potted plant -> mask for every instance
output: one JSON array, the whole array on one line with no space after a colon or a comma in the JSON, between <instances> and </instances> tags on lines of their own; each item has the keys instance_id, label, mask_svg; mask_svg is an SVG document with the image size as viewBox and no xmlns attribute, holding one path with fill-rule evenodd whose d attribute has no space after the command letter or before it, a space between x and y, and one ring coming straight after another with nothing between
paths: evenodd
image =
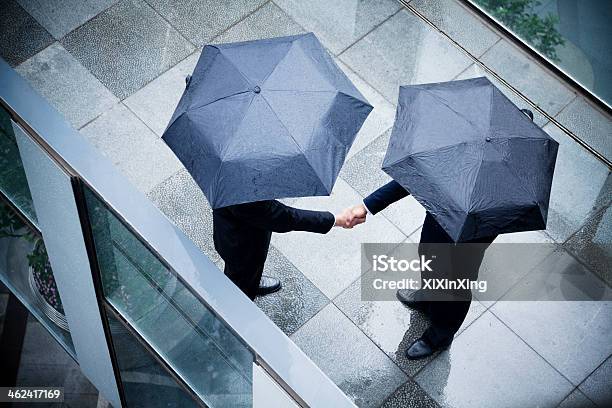
<instances>
[{"instance_id":1,"label":"potted plant","mask_svg":"<svg viewBox=\"0 0 612 408\"><path fill-rule=\"evenodd\" d=\"M54 277L43 240L40 236L27 227L10 206L4 202L0 200L0 238L7 238L22 239L33 244L33 248L27 256L29 273L28 280L34 297L45 315L58 326L67 331L68 327L61 300Z\"/></svg>"}]
</instances>

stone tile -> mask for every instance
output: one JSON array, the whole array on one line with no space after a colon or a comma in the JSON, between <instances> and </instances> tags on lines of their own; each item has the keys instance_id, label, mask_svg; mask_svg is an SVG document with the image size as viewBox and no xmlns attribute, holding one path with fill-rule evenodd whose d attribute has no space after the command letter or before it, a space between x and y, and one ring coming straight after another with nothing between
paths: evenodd
<instances>
[{"instance_id":1,"label":"stone tile","mask_svg":"<svg viewBox=\"0 0 612 408\"><path fill-rule=\"evenodd\" d=\"M119 100L70 54L58 43L54 43L17 67L17 72L27 80L33 88L48 100L59 112L63 114L73 127L79 128L116 104Z\"/></svg>"},{"instance_id":2,"label":"stone tile","mask_svg":"<svg viewBox=\"0 0 612 408\"><path fill-rule=\"evenodd\" d=\"M59 39L74 29L117 2L119 0L47 0L43 1L37 0L18 0L21 6L31 15L50 33L57 39Z\"/></svg>"},{"instance_id":3,"label":"stone tile","mask_svg":"<svg viewBox=\"0 0 612 408\"><path fill-rule=\"evenodd\" d=\"M526 108L531 110L534 115L534 123L541 127L545 126L549 121L545 116L532 107L513 91L511 90L491 75L478 64L471 64L468 68L455 78L457 80L485 76L507 97L520 109Z\"/></svg>"},{"instance_id":4,"label":"stone tile","mask_svg":"<svg viewBox=\"0 0 612 408\"><path fill-rule=\"evenodd\" d=\"M400 85L445 81L450 80L468 67L471 63L469 57L455 47L438 32L414 15L404 9L371 32L340 55L340 59L383 94L391 103L396 103Z\"/></svg>"},{"instance_id":5,"label":"stone tile","mask_svg":"<svg viewBox=\"0 0 612 408\"><path fill-rule=\"evenodd\" d=\"M543 231L521 231L523 232L518 232L499 235L494 242L496 243L502 243L535 244L546 243L546 244L555 242Z\"/></svg>"},{"instance_id":6,"label":"stone tile","mask_svg":"<svg viewBox=\"0 0 612 408\"><path fill-rule=\"evenodd\" d=\"M376 1L346 0L337 1L313 0L306 1L294 0L276 0L275 2L304 27L309 31L314 32L324 45L331 50L334 54L338 54L359 39L376 26L399 10L401 6L397 1L389 0Z\"/></svg>"},{"instance_id":7,"label":"stone tile","mask_svg":"<svg viewBox=\"0 0 612 408\"><path fill-rule=\"evenodd\" d=\"M247 41L268 38L293 35L303 33L304 29L294 21L285 12L272 2L269 2L262 7L242 20L214 39L214 43L221 43Z\"/></svg>"},{"instance_id":8,"label":"stone tile","mask_svg":"<svg viewBox=\"0 0 612 408\"><path fill-rule=\"evenodd\" d=\"M64 366L56 365L38 365L20 364L20 365L17 377L17 383L21 386L41 386L41 384L48 387L64 387L66 379L70 371L76 368L68 368Z\"/></svg>"},{"instance_id":9,"label":"stone tile","mask_svg":"<svg viewBox=\"0 0 612 408\"><path fill-rule=\"evenodd\" d=\"M596 405L590 400L579 390L575 389L571 394L567 396L557 408L596 408Z\"/></svg>"},{"instance_id":10,"label":"stone tile","mask_svg":"<svg viewBox=\"0 0 612 408\"><path fill-rule=\"evenodd\" d=\"M612 206L607 208L592 216L584 226L566 242L565 248L574 254L594 272L612 287L612 271L610 267L612 264Z\"/></svg>"},{"instance_id":11,"label":"stone tile","mask_svg":"<svg viewBox=\"0 0 612 408\"><path fill-rule=\"evenodd\" d=\"M408 239L410 242L419 243L421 238L422 226L422 224L415 232L408 237Z\"/></svg>"},{"instance_id":12,"label":"stone tile","mask_svg":"<svg viewBox=\"0 0 612 408\"><path fill-rule=\"evenodd\" d=\"M272 276L280 279L283 286L280 292L256 298L255 303L289 336L330 302L327 297L280 253L276 248L271 247L269 252L264 271L265 275Z\"/></svg>"},{"instance_id":13,"label":"stone tile","mask_svg":"<svg viewBox=\"0 0 612 408\"><path fill-rule=\"evenodd\" d=\"M501 40L485 53L479 60L515 87L550 115L554 116L575 97L574 93L560 81L547 72L523 52L506 40Z\"/></svg>"},{"instance_id":14,"label":"stone tile","mask_svg":"<svg viewBox=\"0 0 612 408\"><path fill-rule=\"evenodd\" d=\"M578 288L588 294L600 295L610 300L610 290L595 286L604 284L591 274L571 256L556 253L543 261L538 268L527 276L490 309L519 336L566 377L577 385L603 361L612 353L612 344L609 340L609 334L612 330L612 301L576 301L562 300Z\"/></svg>"},{"instance_id":15,"label":"stone tile","mask_svg":"<svg viewBox=\"0 0 612 408\"><path fill-rule=\"evenodd\" d=\"M88 125L81 129L81 133L118 167L121 172L141 191L146 193L158 184L181 169L182 165L167 146L131 112L122 104L118 104L113 108L99 117Z\"/></svg>"},{"instance_id":16,"label":"stone tile","mask_svg":"<svg viewBox=\"0 0 612 408\"><path fill-rule=\"evenodd\" d=\"M96 396L95 400L97 401L97 390L95 386L90 383L80 370L79 366L74 362L71 363L71 369L67 371L67 375L64 382L64 392L71 394L75 397L78 395L92 395Z\"/></svg>"},{"instance_id":17,"label":"stone tile","mask_svg":"<svg viewBox=\"0 0 612 408\"><path fill-rule=\"evenodd\" d=\"M462 408L493 407L525 407L529 406L554 407L573 389L572 385L488 311L468 327L454 342L450 349L442 353L416 376L416 382L443 407Z\"/></svg>"},{"instance_id":18,"label":"stone tile","mask_svg":"<svg viewBox=\"0 0 612 408\"><path fill-rule=\"evenodd\" d=\"M404 354L406 349L418 338L422 335L429 325L429 320L424 314L406 307L398 301L361 301L361 281L357 280L341 294L333 300L334 304L350 319L383 351L401 368L411 377L436 357L436 355L420 360L408 360ZM456 335L457 336L486 310L479 301L473 302L462 326Z\"/></svg>"},{"instance_id":19,"label":"stone tile","mask_svg":"<svg viewBox=\"0 0 612 408\"><path fill-rule=\"evenodd\" d=\"M609 204L612 200L612 182L609 169L556 126L550 123L543 128L548 134L560 143L552 186L547 226L547 233L558 242L563 242L580 228L590 216Z\"/></svg>"},{"instance_id":20,"label":"stone tile","mask_svg":"<svg viewBox=\"0 0 612 408\"><path fill-rule=\"evenodd\" d=\"M29 14L14 0L4 0L0 9L0 56L10 65L14 67L26 60L49 45L53 42L53 37Z\"/></svg>"},{"instance_id":21,"label":"stone tile","mask_svg":"<svg viewBox=\"0 0 612 408\"><path fill-rule=\"evenodd\" d=\"M215 263L221 259L214 247L213 238L213 226L212 209L203 193L186 169L183 169L163 181L148 192L147 197L177 226Z\"/></svg>"},{"instance_id":22,"label":"stone tile","mask_svg":"<svg viewBox=\"0 0 612 408\"><path fill-rule=\"evenodd\" d=\"M579 387L580 390L600 407L607 407L612 406L612 387L610 387L610 382L612 379L612 357L608 357L608 359L591 374Z\"/></svg>"},{"instance_id":23,"label":"stone tile","mask_svg":"<svg viewBox=\"0 0 612 408\"><path fill-rule=\"evenodd\" d=\"M360 243L374 240L381 242L401 242L406 238L401 232L385 219L381 217L373 217L364 224L357 226L351 230L335 227L326 235L303 232L293 232L285 234L274 234L271 241L287 258L294 265L309 279L329 298L333 298L360 276L361 259L360 254ZM330 197L311 197L301 198L294 203L294 207L319 210L326 210L336 213L361 201L361 197L343 180L338 179Z\"/></svg>"},{"instance_id":24,"label":"stone tile","mask_svg":"<svg viewBox=\"0 0 612 408\"><path fill-rule=\"evenodd\" d=\"M612 302L544 301L535 302L531 301L499 301L490 310L503 321L532 348L574 384L578 384L603 361L612 353L612 346L609 340L609 334L612 329Z\"/></svg>"},{"instance_id":25,"label":"stone tile","mask_svg":"<svg viewBox=\"0 0 612 408\"><path fill-rule=\"evenodd\" d=\"M511 291L505 294L502 300L559 301L577 302L588 301L612 301L612 288L595 274L589 270L573 256L560 246L556 246L554 251L520 280L518 284L513 287Z\"/></svg>"},{"instance_id":26,"label":"stone tile","mask_svg":"<svg viewBox=\"0 0 612 408\"><path fill-rule=\"evenodd\" d=\"M72 54L121 100L125 98L193 52L195 48L149 6L142 0L121 0L121 1L70 33L61 40L62 45Z\"/></svg>"},{"instance_id":27,"label":"stone tile","mask_svg":"<svg viewBox=\"0 0 612 408\"><path fill-rule=\"evenodd\" d=\"M200 56L200 51L198 50L175 66L152 81L144 87L126 99L124 103L161 137L174 111L185 88L185 76L191 74ZM296 34L303 31L299 26L288 17L285 13L272 3L268 3L233 27L215 40L216 43L224 42L243 41L270 37Z\"/></svg>"},{"instance_id":28,"label":"stone tile","mask_svg":"<svg viewBox=\"0 0 612 408\"><path fill-rule=\"evenodd\" d=\"M438 28L458 43L475 57L479 57L496 42L499 40L499 36L489 29L486 24L476 17L456 0L413 0L409 5L422 14Z\"/></svg>"},{"instance_id":29,"label":"stone tile","mask_svg":"<svg viewBox=\"0 0 612 408\"><path fill-rule=\"evenodd\" d=\"M333 305L333 304L329 304L296 332L291 338L321 369L327 375L360 407L373 407L378 406L396 389L409 378L381 351L345 316Z\"/></svg>"},{"instance_id":30,"label":"stone tile","mask_svg":"<svg viewBox=\"0 0 612 408\"><path fill-rule=\"evenodd\" d=\"M159 136L163 134L185 89L185 77L192 73L200 56L200 52L197 51L164 73L124 100L124 104L131 110L149 127Z\"/></svg>"},{"instance_id":31,"label":"stone tile","mask_svg":"<svg viewBox=\"0 0 612 408\"><path fill-rule=\"evenodd\" d=\"M146 0L152 7L193 43L200 47L255 10L263 4L266 0Z\"/></svg>"},{"instance_id":32,"label":"stone tile","mask_svg":"<svg viewBox=\"0 0 612 408\"><path fill-rule=\"evenodd\" d=\"M49 366L55 367L59 370L68 368L74 365L74 361L43 325L31 315L29 315L26 332L24 339L20 366L26 367ZM45 383L35 384L40 385Z\"/></svg>"},{"instance_id":33,"label":"stone tile","mask_svg":"<svg viewBox=\"0 0 612 408\"><path fill-rule=\"evenodd\" d=\"M381 408L438 408L439 406L417 383L410 379L393 393L381 406Z\"/></svg>"},{"instance_id":34,"label":"stone tile","mask_svg":"<svg viewBox=\"0 0 612 408\"><path fill-rule=\"evenodd\" d=\"M482 294L475 291L474 296L482 302L485 306L489 307L498 300L510 289L517 284L520 280L554 252L558 247L550 237L539 231L522 232L500 235L487 250L479 271L479 279L488 281L487 292Z\"/></svg>"},{"instance_id":35,"label":"stone tile","mask_svg":"<svg viewBox=\"0 0 612 408\"><path fill-rule=\"evenodd\" d=\"M556 116L556 119L573 133L579 137L609 160L612 160L612 119L590 104L583 97L579 97L575 99Z\"/></svg>"},{"instance_id":36,"label":"stone tile","mask_svg":"<svg viewBox=\"0 0 612 408\"><path fill-rule=\"evenodd\" d=\"M291 198L286 198L278 199L278 201L279 201L286 205L292 206L299 198L300 197L289 197Z\"/></svg>"},{"instance_id":37,"label":"stone tile","mask_svg":"<svg viewBox=\"0 0 612 408\"><path fill-rule=\"evenodd\" d=\"M381 170L382 163L387 149L391 128L347 161L341 171L340 176L364 198L391 180L391 177ZM412 196L408 196L383 210L381 214L402 231L405 235L409 235L422 225L427 211Z\"/></svg>"},{"instance_id":38,"label":"stone tile","mask_svg":"<svg viewBox=\"0 0 612 408\"><path fill-rule=\"evenodd\" d=\"M67 408L87 408L89 407L94 408L98 408L98 394L79 394L65 393L64 398L64 403Z\"/></svg>"},{"instance_id":39,"label":"stone tile","mask_svg":"<svg viewBox=\"0 0 612 408\"><path fill-rule=\"evenodd\" d=\"M347 156L347 160L351 158L384 132L392 127L395 116L395 107L390 103L379 93L368 84L346 65L338 59L334 59L338 65L361 93L374 108L371 112L359 131L351 148Z\"/></svg>"}]
</instances>

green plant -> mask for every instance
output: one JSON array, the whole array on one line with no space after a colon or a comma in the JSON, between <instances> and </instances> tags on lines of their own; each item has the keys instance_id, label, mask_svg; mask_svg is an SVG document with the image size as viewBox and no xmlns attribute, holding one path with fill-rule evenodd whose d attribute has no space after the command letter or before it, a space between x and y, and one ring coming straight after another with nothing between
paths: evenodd
<instances>
[{"instance_id":1,"label":"green plant","mask_svg":"<svg viewBox=\"0 0 612 408\"><path fill-rule=\"evenodd\" d=\"M538 0L474 0L480 5L502 23L550 59L554 61L559 61L556 51L556 46L564 44L564 40L556 28L558 21L556 16L549 14L544 18L533 12L533 9L542 3Z\"/></svg>"},{"instance_id":2,"label":"green plant","mask_svg":"<svg viewBox=\"0 0 612 408\"><path fill-rule=\"evenodd\" d=\"M19 238L23 237L25 235L23 231L24 225L20 218L4 203L0 201L0 238L8 237Z\"/></svg>"},{"instance_id":3,"label":"green plant","mask_svg":"<svg viewBox=\"0 0 612 408\"><path fill-rule=\"evenodd\" d=\"M60 313L64 313L63 307L45 247L42 238L32 231L19 217L9 205L0 200L0 238L8 238L23 239L34 244L33 249L27 256L28 264L32 269L34 280L40 293L49 304Z\"/></svg>"},{"instance_id":4,"label":"green plant","mask_svg":"<svg viewBox=\"0 0 612 408\"><path fill-rule=\"evenodd\" d=\"M63 306L59 294L47 253L43 240L41 238L37 238L34 248L30 254L27 257L29 264L33 271L34 280L36 284L37 288L40 293L49 304L60 313L64 314Z\"/></svg>"}]
</instances>

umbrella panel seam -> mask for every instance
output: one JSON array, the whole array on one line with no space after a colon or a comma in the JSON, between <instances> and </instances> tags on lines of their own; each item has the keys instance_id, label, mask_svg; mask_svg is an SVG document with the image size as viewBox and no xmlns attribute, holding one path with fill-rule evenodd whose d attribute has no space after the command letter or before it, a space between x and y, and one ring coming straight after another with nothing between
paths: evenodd
<instances>
[{"instance_id":1,"label":"umbrella panel seam","mask_svg":"<svg viewBox=\"0 0 612 408\"><path fill-rule=\"evenodd\" d=\"M227 61L233 66L234 66L237 71L249 85L252 85L252 80L251 82L248 78L232 60L225 55L223 53L221 48L214 47L216 48L220 51L219 54Z\"/></svg>"},{"instance_id":2,"label":"umbrella panel seam","mask_svg":"<svg viewBox=\"0 0 612 408\"><path fill-rule=\"evenodd\" d=\"M486 133L487 129L483 128L482 128L451 107L451 106L446 103L439 97L432 92L428 90L422 90L422 92L428 95L444 106L460 118L476 129L482 131L482 133Z\"/></svg>"},{"instance_id":3,"label":"umbrella panel seam","mask_svg":"<svg viewBox=\"0 0 612 408\"><path fill-rule=\"evenodd\" d=\"M220 163L214 177L213 188L214 189L213 194L216 198L217 197L219 178L224 162L230 140L239 129L251 106L254 99L253 96L250 101L241 118L240 122L236 128L235 132L231 134L228 138L228 142L224 147L219 156L220 160Z\"/></svg>"},{"instance_id":4,"label":"umbrella panel seam","mask_svg":"<svg viewBox=\"0 0 612 408\"><path fill-rule=\"evenodd\" d=\"M274 67L266 76L266 77L261 80L261 85L262 89L265 83L269 78L276 70L283 60L286 58L290 51L293 47L296 41L294 40L290 41L290 45L285 52L285 54L279 59L277 64Z\"/></svg>"},{"instance_id":5,"label":"umbrella panel seam","mask_svg":"<svg viewBox=\"0 0 612 408\"><path fill-rule=\"evenodd\" d=\"M304 157L309 166L317 177L319 181L326 191L328 191L322 180L320 176L312 164L309 160L304 150L297 141L289 130L286 125L278 116L270 104L265 97L261 95L262 98L272 113L276 118L285 130L300 152Z\"/></svg>"},{"instance_id":6,"label":"umbrella panel seam","mask_svg":"<svg viewBox=\"0 0 612 408\"><path fill-rule=\"evenodd\" d=\"M533 192L526 189L521 182L525 181L515 173L505 160L502 159L499 163L501 163L510 175L514 177L520 183L517 183L518 187L526 193L529 197L533 199L534 203L539 204L539 203L533 196ZM492 144L492 148L496 150L499 154L503 153ZM470 203L474 193L474 189L470 198ZM483 162L484 160L484 154L483 156ZM479 173L476 177L478 178ZM470 212L472 209L470 207ZM480 174L480 168L479 171ZM482 161L481 164L482 166Z\"/></svg>"}]
</instances>

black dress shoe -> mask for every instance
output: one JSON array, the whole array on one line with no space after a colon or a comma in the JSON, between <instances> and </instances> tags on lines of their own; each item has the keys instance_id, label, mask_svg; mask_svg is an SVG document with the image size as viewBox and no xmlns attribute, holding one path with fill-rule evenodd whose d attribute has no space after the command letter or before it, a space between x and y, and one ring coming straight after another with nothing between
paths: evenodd
<instances>
[{"instance_id":1,"label":"black dress shoe","mask_svg":"<svg viewBox=\"0 0 612 408\"><path fill-rule=\"evenodd\" d=\"M449 347L452 341L436 347L432 346L424 337L420 337L411 344L408 348L405 353L406 358L412 360L421 359L430 356L439 350L443 350Z\"/></svg>"},{"instance_id":2,"label":"black dress shoe","mask_svg":"<svg viewBox=\"0 0 612 408\"><path fill-rule=\"evenodd\" d=\"M405 289L401 289L396 292L396 296L401 303L412 309L420 311L424 313L428 313L428 303L425 301L419 300L419 291L413 291Z\"/></svg>"},{"instance_id":3,"label":"black dress shoe","mask_svg":"<svg viewBox=\"0 0 612 408\"><path fill-rule=\"evenodd\" d=\"M282 287L281 283L279 279L264 275L261 279L259 285L257 292L257 295L262 296L273 293L279 291Z\"/></svg>"},{"instance_id":4,"label":"black dress shoe","mask_svg":"<svg viewBox=\"0 0 612 408\"><path fill-rule=\"evenodd\" d=\"M532 111L528 109L521 109L521 113L522 112L527 116L533 121L534 119L534 115Z\"/></svg>"}]
</instances>

